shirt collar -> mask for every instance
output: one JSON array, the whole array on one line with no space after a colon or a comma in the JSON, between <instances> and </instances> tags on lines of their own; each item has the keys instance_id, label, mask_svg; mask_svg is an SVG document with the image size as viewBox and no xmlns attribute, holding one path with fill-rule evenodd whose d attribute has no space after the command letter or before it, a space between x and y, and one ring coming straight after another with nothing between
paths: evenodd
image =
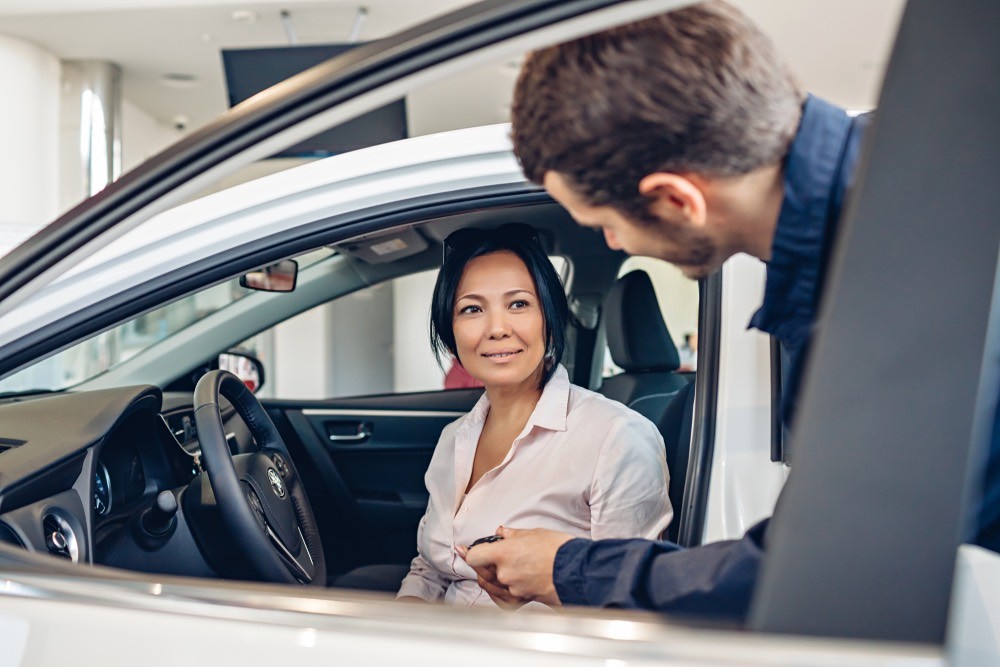
<instances>
[{"instance_id":1,"label":"shirt collar","mask_svg":"<svg viewBox=\"0 0 1000 667\"><path fill-rule=\"evenodd\" d=\"M797 315L812 319L828 223L839 182L839 173L852 121L841 108L810 95L804 104L799 128L789 150L784 167L784 196L775 233L767 274L763 304L751 321L751 326L781 338L787 333L782 327Z\"/></svg>"},{"instance_id":2,"label":"shirt collar","mask_svg":"<svg viewBox=\"0 0 1000 667\"><path fill-rule=\"evenodd\" d=\"M525 433L532 426L537 426L555 431L566 431L568 404L570 385L566 369L560 364L544 387L543 392L534 410L525 427Z\"/></svg>"},{"instance_id":3,"label":"shirt collar","mask_svg":"<svg viewBox=\"0 0 1000 667\"><path fill-rule=\"evenodd\" d=\"M535 426L555 431L566 431L570 386L567 370L560 364L544 387L542 394L522 432L522 436L527 433ZM463 422L462 428L466 429L485 421L490 406L488 396L484 393Z\"/></svg>"}]
</instances>

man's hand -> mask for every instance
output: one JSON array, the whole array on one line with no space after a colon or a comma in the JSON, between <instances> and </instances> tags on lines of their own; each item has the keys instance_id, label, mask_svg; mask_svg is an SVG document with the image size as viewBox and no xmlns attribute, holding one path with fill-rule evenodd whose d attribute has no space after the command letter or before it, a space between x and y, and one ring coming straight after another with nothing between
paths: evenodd
<instances>
[{"instance_id":1,"label":"man's hand","mask_svg":"<svg viewBox=\"0 0 1000 667\"><path fill-rule=\"evenodd\" d=\"M522 530L499 527L496 534L502 536L504 540L488 544L482 544L467 550L461 548L460 553L466 561L477 573L480 586L502 607L519 606L534 599L550 606L561 605L553 581L553 566L557 550L573 537L567 534L545 529Z\"/></svg>"}]
</instances>

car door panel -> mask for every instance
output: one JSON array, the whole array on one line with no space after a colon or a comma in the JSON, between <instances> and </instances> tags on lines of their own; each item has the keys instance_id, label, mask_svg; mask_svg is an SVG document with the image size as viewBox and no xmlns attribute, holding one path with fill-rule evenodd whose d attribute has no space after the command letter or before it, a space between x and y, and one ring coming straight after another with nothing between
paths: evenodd
<instances>
[{"instance_id":1,"label":"car door panel","mask_svg":"<svg viewBox=\"0 0 1000 667\"><path fill-rule=\"evenodd\" d=\"M424 475L443 427L471 410L483 391L477 389L383 395L318 401L273 400L264 402L295 457L321 527L333 575L363 564L406 563L416 554L416 529L428 503Z\"/></svg>"}]
</instances>

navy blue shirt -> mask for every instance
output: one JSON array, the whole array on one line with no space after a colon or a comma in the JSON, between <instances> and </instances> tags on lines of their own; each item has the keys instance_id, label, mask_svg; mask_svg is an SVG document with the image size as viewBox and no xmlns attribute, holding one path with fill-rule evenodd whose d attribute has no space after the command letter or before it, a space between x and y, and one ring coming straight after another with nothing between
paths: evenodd
<instances>
[{"instance_id":1,"label":"navy blue shirt","mask_svg":"<svg viewBox=\"0 0 1000 667\"><path fill-rule=\"evenodd\" d=\"M817 98L809 97L806 101L799 129L786 161L784 176L784 197L772 246L772 257L767 266L764 302L751 319L750 326L772 335L780 342L786 366L783 384L783 415L786 426L792 422L802 370L814 328L830 245L836 230L845 195L850 183L858 157L863 133L869 124L869 115L863 115L852 119L841 109Z\"/></svg>"},{"instance_id":2,"label":"navy blue shirt","mask_svg":"<svg viewBox=\"0 0 1000 667\"><path fill-rule=\"evenodd\" d=\"M767 270L764 301L749 324L779 339L788 362L783 407L786 423L791 419L802 369L817 311L827 254L859 152L862 133L868 122L865 117L851 118L841 109L812 96L805 101L799 127L784 164L784 195ZM747 613L762 554L767 524L767 519L751 528L742 539L718 542L687 550L673 543L642 540L570 540L556 554L553 579L560 599L564 604L652 609L673 613L742 620Z\"/></svg>"}]
</instances>

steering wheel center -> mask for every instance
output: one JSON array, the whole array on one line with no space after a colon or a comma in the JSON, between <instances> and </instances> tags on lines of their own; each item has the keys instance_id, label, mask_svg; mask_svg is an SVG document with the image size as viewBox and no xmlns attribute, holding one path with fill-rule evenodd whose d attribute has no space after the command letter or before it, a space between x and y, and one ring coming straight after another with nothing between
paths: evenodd
<instances>
[{"instance_id":1,"label":"steering wheel center","mask_svg":"<svg viewBox=\"0 0 1000 667\"><path fill-rule=\"evenodd\" d=\"M325 585L325 560L315 519L296 471L281 438L266 412L254 396L236 376L220 370L207 373L199 382L195 391L195 416L203 458L219 515L242 559L262 579L280 582ZM261 451L231 455L219 406L221 397L228 399L247 426Z\"/></svg>"}]
</instances>

